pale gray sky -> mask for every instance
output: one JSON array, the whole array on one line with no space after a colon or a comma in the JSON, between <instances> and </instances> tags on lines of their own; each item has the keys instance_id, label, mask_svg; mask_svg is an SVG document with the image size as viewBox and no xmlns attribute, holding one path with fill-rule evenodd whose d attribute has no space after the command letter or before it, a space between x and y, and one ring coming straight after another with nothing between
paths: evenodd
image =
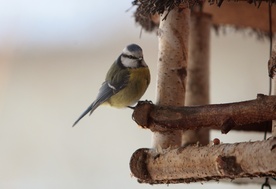
<instances>
[{"instance_id":1,"label":"pale gray sky","mask_svg":"<svg viewBox=\"0 0 276 189\"><path fill-rule=\"evenodd\" d=\"M132 16L134 8L127 12L125 11L132 6L130 1L125 0L121 1L111 1L67 0L37 0L16 0L4 1L0 0L0 21L1 25L0 36L0 41L6 40L10 40L17 45L22 46L37 44L42 45L65 43L65 44L72 45L75 43L99 43L104 39L112 37L112 33L116 31L119 27L126 27L123 25L135 25Z\"/></svg>"}]
</instances>

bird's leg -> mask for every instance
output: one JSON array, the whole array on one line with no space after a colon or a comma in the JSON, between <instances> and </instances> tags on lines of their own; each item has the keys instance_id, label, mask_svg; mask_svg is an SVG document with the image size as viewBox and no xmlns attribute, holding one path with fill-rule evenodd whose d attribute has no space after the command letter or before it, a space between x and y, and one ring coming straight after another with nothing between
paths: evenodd
<instances>
[{"instance_id":1,"label":"bird's leg","mask_svg":"<svg viewBox=\"0 0 276 189\"><path fill-rule=\"evenodd\" d=\"M126 106L131 109L135 109L137 105L147 103L153 104L153 102L149 100L144 100L146 101L138 101L136 105L134 106Z\"/></svg>"},{"instance_id":2,"label":"bird's leg","mask_svg":"<svg viewBox=\"0 0 276 189\"><path fill-rule=\"evenodd\" d=\"M131 109L135 109L136 106L132 107L134 106L126 106Z\"/></svg>"}]
</instances>

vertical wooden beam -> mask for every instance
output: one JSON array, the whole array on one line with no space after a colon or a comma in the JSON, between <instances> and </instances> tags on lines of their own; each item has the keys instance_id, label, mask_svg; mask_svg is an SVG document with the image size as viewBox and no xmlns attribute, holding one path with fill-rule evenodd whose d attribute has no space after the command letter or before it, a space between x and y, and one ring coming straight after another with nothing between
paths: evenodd
<instances>
[{"instance_id":1,"label":"vertical wooden beam","mask_svg":"<svg viewBox=\"0 0 276 189\"><path fill-rule=\"evenodd\" d=\"M276 46L275 39L271 41L273 42L272 45L272 50L270 59L268 63L268 70L271 81L272 87L275 89L271 92L275 95L276 95L276 80L275 76L276 62ZM273 138L274 137L276 137L276 120L272 120L272 126L271 130Z\"/></svg>"},{"instance_id":2,"label":"vertical wooden beam","mask_svg":"<svg viewBox=\"0 0 276 189\"><path fill-rule=\"evenodd\" d=\"M276 120L272 120L272 130L271 128L272 136L275 137L276 137ZM274 95L276 95L276 79L275 78L271 81L275 84L273 84L274 89L274 93L273 91Z\"/></svg>"},{"instance_id":3,"label":"vertical wooden beam","mask_svg":"<svg viewBox=\"0 0 276 189\"><path fill-rule=\"evenodd\" d=\"M157 105L172 106L184 106L185 99L186 83L187 72L188 52L189 24L190 26L190 11L188 8L176 7L168 13L166 10L160 18L160 23L158 35L159 39L159 44L158 63L157 90L156 103ZM181 145L182 131L170 131L166 132L157 132L153 133L153 140L152 144L154 148L160 147L164 149L169 148L176 148Z\"/></svg>"},{"instance_id":4,"label":"vertical wooden beam","mask_svg":"<svg viewBox=\"0 0 276 189\"><path fill-rule=\"evenodd\" d=\"M210 41L211 19L211 15L205 13L199 12L193 12L191 15L190 33L189 44L189 58L188 65L187 86L185 102L185 106L198 105L205 105L210 103L209 80L209 71L210 49ZM200 144L207 145L209 142L209 129L205 128L195 130L190 130L183 132L182 139L183 145L193 143L199 142Z\"/></svg>"}]
</instances>

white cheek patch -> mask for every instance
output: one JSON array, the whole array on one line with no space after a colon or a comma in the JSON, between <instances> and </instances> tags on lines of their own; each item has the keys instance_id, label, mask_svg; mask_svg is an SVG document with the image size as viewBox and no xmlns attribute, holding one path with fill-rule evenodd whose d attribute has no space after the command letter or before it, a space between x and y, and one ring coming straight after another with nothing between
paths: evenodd
<instances>
[{"instance_id":1,"label":"white cheek patch","mask_svg":"<svg viewBox=\"0 0 276 189\"><path fill-rule=\"evenodd\" d=\"M125 67L130 68L137 68L138 67L138 63L137 60L132 59L125 57L121 56L121 62Z\"/></svg>"}]
</instances>

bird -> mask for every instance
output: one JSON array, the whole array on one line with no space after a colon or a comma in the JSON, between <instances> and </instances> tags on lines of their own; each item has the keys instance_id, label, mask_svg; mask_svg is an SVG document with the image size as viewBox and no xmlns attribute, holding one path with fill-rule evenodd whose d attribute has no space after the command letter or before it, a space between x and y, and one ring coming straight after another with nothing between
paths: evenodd
<instances>
[{"instance_id":1,"label":"bird","mask_svg":"<svg viewBox=\"0 0 276 189\"><path fill-rule=\"evenodd\" d=\"M148 66L144 60L142 48L136 44L130 44L125 47L122 52L119 56L114 62L111 66L106 75L105 80L102 84L99 90L98 94L96 98L88 108L82 113L78 119L74 122L73 127L87 114L90 112L90 116L96 108L103 104L108 104L112 107L120 108L129 107L134 104L138 102L145 92L149 85L150 81L150 72Z\"/></svg>"}]
</instances>

